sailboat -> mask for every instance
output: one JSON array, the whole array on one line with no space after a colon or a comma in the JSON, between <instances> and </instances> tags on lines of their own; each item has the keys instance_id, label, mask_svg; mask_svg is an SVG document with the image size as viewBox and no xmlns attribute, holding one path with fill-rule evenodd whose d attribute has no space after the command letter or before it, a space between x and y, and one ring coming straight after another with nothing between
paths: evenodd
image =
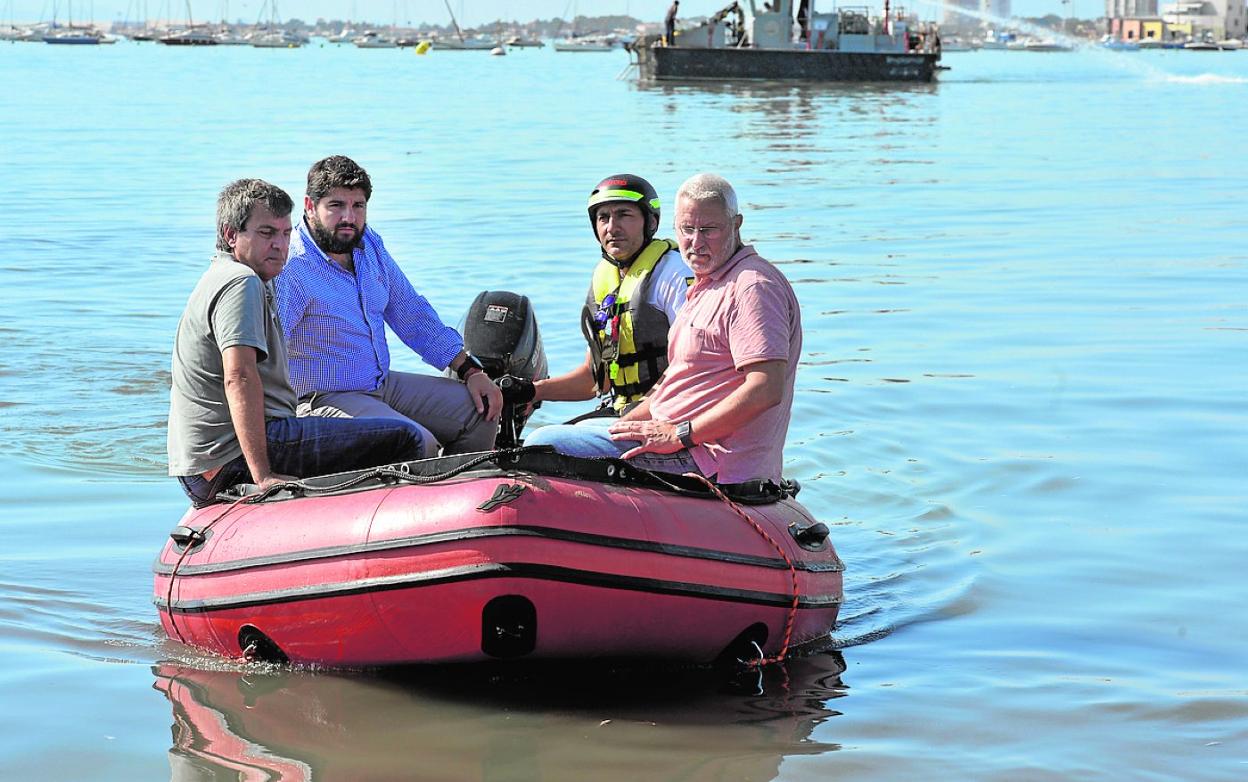
<instances>
[{"instance_id":1,"label":"sailboat","mask_svg":"<svg viewBox=\"0 0 1248 782\"><path fill-rule=\"evenodd\" d=\"M466 39L452 11L448 0L443 0L446 7L456 34L456 39L436 40L433 43L435 50L445 50L458 51L463 50L490 51L501 45L499 41L494 40L481 36Z\"/></svg>"},{"instance_id":2,"label":"sailboat","mask_svg":"<svg viewBox=\"0 0 1248 782\"><path fill-rule=\"evenodd\" d=\"M68 25L62 29L55 26L55 4L53 26L43 38L44 42L50 44L93 45L104 43L115 43L116 39L106 35L92 26L83 26L75 27L72 18L72 1L68 7Z\"/></svg>"},{"instance_id":3,"label":"sailboat","mask_svg":"<svg viewBox=\"0 0 1248 782\"><path fill-rule=\"evenodd\" d=\"M219 43L215 36L203 26L197 28L194 24L189 0L186 1L187 27L175 30L171 30L164 36L158 39L160 43L168 45L193 46L211 46Z\"/></svg>"},{"instance_id":4,"label":"sailboat","mask_svg":"<svg viewBox=\"0 0 1248 782\"><path fill-rule=\"evenodd\" d=\"M571 3L573 21L570 36L553 43L553 47L556 52L604 52L613 50L616 46L615 37L603 35L589 35L579 36L576 29L576 21L579 17L575 0Z\"/></svg>"},{"instance_id":5,"label":"sailboat","mask_svg":"<svg viewBox=\"0 0 1248 782\"><path fill-rule=\"evenodd\" d=\"M266 24L264 32L259 33L251 39L251 45L258 48L298 48L304 44L304 40L299 36L280 27L281 23L276 0L267 0L261 7L261 15L263 15L266 5L270 12L269 20Z\"/></svg>"}]
</instances>

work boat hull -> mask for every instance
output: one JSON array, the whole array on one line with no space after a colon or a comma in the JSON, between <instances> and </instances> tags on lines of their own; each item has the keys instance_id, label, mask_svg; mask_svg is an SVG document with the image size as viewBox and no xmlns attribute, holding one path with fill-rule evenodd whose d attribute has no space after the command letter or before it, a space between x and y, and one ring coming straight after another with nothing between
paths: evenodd
<instances>
[{"instance_id":1,"label":"work boat hull","mask_svg":"<svg viewBox=\"0 0 1248 782\"><path fill-rule=\"evenodd\" d=\"M685 48L656 46L637 48L639 72L643 79L688 81L786 80L842 82L932 82L940 58L938 54L913 52L853 52L825 49Z\"/></svg>"},{"instance_id":2,"label":"work boat hull","mask_svg":"<svg viewBox=\"0 0 1248 782\"><path fill-rule=\"evenodd\" d=\"M229 657L253 656L305 664L351 666L482 661L495 659L642 658L710 662L727 655L748 658L827 640L842 599L842 566L824 528L792 497L761 505L733 505L712 496L693 496L636 484L624 462L594 461L604 480L585 479L567 471L564 456L513 453L451 478L421 485L369 477L356 488L324 495L215 506L187 512L155 563L154 601L169 637ZM444 470L454 457L402 465L404 470ZM350 475L316 479L327 484Z\"/></svg>"}]
</instances>

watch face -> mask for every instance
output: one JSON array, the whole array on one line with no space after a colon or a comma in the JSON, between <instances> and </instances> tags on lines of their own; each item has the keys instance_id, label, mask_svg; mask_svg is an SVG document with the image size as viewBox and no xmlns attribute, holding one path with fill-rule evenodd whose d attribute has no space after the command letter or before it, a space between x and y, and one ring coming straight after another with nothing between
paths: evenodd
<instances>
[{"instance_id":1,"label":"watch face","mask_svg":"<svg viewBox=\"0 0 1248 782\"><path fill-rule=\"evenodd\" d=\"M693 446L691 434L691 423L687 421L679 423L676 427L676 433L680 442L688 448Z\"/></svg>"}]
</instances>

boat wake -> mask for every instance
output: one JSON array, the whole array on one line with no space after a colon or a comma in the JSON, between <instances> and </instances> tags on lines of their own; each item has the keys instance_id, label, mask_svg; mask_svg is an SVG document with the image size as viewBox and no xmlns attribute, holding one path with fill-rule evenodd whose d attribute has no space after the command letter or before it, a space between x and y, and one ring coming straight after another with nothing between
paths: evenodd
<instances>
[{"instance_id":1,"label":"boat wake","mask_svg":"<svg viewBox=\"0 0 1248 782\"><path fill-rule=\"evenodd\" d=\"M1197 75L1179 75L1165 74L1160 80L1171 83L1205 85L1212 84L1243 84L1248 83L1248 77L1232 76L1221 74L1206 73Z\"/></svg>"}]
</instances>

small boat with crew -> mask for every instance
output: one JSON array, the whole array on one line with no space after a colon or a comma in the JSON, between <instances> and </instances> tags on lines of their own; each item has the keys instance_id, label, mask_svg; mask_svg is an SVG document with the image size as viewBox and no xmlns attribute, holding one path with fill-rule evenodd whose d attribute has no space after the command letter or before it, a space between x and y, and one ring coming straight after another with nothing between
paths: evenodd
<instances>
[{"instance_id":1,"label":"small boat with crew","mask_svg":"<svg viewBox=\"0 0 1248 782\"><path fill-rule=\"evenodd\" d=\"M153 599L166 633L176 640L228 657L343 667L502 660L647 659L703 663L782 658L795 649L826 644L842 600L842 564L829 538L829 529L796 501L796 484L756 481L727 487L696 477L651 472L617 459L572 459L542 447L524 447L518 437L528 411L522 404L506 404L498 451L440 457L315 478L249 495L243 486L217 504L188 511L175 527L154 565ZM493 377L545 378L546 361L528 299L503 291L480 294L465 319L464 341Z\"/></svg>"},{"instance_id":2,"label":"small boat with crew","mask_svg":"<svg viewBox=\"0 0 1248 782\"><path fill-rule=\"evenodd\" d=\"M813 0L807 6L805 24L795 25L792 0L778 0L763 7L755 0L738 0L694 28L680 31L669 45L653 36L638 40L629 48L636 53L639 76L644 80L766 80L931 82L941 57L936 27L923 25L885 0L881 17L872 16L869 9L841 7L825 14L816 10Z\"/></svg>"},{"instance_id":3,"label":"small boat with crew","mask_svg":"<svg viewBox=\"0 0 1248 782\"><path fill-rule=\"evenodd\" d=\"M706 663L782 655L795 648L827 642L842 600L842 565L823 525L795 500L791 486L716 487L723 497L689 478L648 473L621 461L575 459L536 449L513 449L439 458L305 480L294 490L192 510L178 523L154 567L154 601L169 637L229 657L345 667L513 659L648 658Z\"/></svg>"}]
</instances>

